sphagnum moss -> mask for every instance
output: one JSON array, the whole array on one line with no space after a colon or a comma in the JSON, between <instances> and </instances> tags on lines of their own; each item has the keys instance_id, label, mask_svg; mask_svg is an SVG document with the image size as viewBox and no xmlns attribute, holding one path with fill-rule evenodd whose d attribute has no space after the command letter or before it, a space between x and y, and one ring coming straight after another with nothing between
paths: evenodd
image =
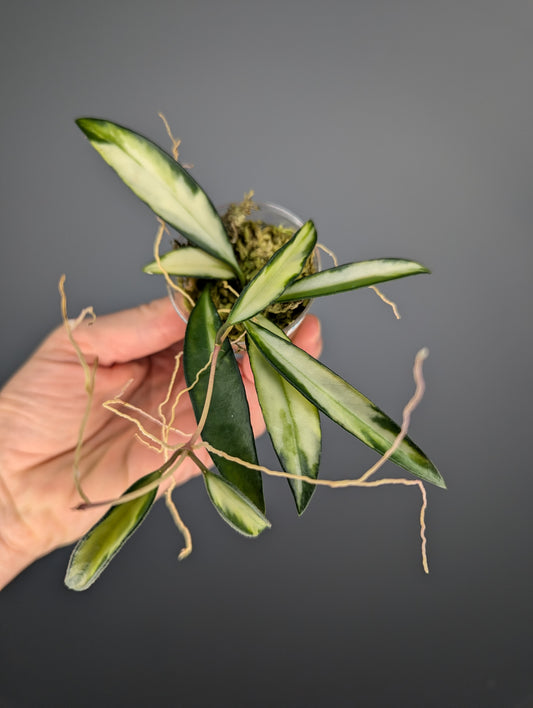
<instances>
[{"instance_id":1,"label":"sphagnum moss","mask_svg":"<svg viewBox=\"0 0 533 708\"><path fill-rule=\"evenodd\" d=\"M250 219L251 215L259 208L253 200L253 192L248 192L240 203L231 203L221 218L235 253L237 261L244 275L245 285L258 273L279 249L294 235L295 229L278 224L270 224L263 221ZM206 285L209 289L214 304L223 322L235 303L242 289L237 279L229 281L209 281L205 279L181 278L180 285L195 304ZM309 304L309 300L297 300L286 302L274 302L267 307L263 314L281 329L285 329L301 315ZM313 252L298 278L317 272L317 258ZM243 328L237 324L230 334L230 340L234 341L242 336ZM175 241L175 247L179 248L180 244ZM192 309L190 302L186 309Z\"/></svg>"}]
</instances>

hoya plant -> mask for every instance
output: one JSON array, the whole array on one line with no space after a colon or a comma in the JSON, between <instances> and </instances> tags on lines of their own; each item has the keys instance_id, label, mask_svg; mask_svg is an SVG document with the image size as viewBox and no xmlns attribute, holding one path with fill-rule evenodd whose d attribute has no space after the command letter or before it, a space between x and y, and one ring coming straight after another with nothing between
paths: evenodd
<instances>
[{"instance_id":1,"label":"hoya plant","mask_svg":"<svg viewBox=\"0 0 533 708\"><path fill-rule=\"evenodd\" d=\"M372 486L398 482L420 486L425 509L424 481L445 488L443 478L428 457L406 434L407 408L400 427L363 394L323 364L292 343L289 333L310 300L429 271L415 261L392 258L355 262L319 269L317 255L317 233L312 220L293 228L252 218L255 207L250 194L220 215L208 196L178 159L138 133L106 120L82 117L76 122L91 144L131 190L154 211L161 223L153 259L144 271L164 275L186 322L182 367L198 426L183 442L170 444L168 435L161 435L162 465L133 484L114 502L107 514L76 544L67 570L66 585L73 590L84 590L98 577L152 508L160 485L168 483L179 466L189 457L201 472L209 498L224 521L243 535L253 538L269 527L262 487L262 473L274 474L288 479L298 515L304 512L317 486ZM320 412L382 455L375 469L387 458L408 472L413 478L370 480L374 467L355 480L326 481L318 478L321 447ZM258 461L247 401L237 362L243 348L249 356L259 403L281 470L267 470ZM159 246L163 230L169 227L178 232L171 251L159 256ZM190 550L188 533L174 507L173 514L187 541L182 557ZM207 467L198 455L201 449L208 449L214 466ZM79 508L90 506L92 501L84 497Z\"/></svg>"}]
</instances>

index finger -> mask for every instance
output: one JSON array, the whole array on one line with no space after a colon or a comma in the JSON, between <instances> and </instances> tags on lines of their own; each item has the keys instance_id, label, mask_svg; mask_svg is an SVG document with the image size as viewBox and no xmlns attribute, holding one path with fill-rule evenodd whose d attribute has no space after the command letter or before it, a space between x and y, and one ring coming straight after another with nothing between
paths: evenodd
<instances>
[{"instance_id":1,"label":"index finger","mask_svg":"<svg viewBox=\"0 0 533 708\"><path fill-rule=\"evenodd\" d=\"M124 311L98 317L93 322L85 320L77 326L73 334L89 364L97 358L103 366L124 363L152 355L167 348L183 339L186 326L175 310L168 296ZM64 347L70 353L71 347L64 329L58 329L44 346Z\"/></svg>"}]
</instances>

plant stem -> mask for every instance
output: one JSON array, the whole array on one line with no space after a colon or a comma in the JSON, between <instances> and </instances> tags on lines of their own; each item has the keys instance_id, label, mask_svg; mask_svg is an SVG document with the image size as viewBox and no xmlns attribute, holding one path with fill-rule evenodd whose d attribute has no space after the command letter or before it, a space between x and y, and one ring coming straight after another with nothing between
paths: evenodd
<instances>
[{"instance_id":1,"label":"plant stem","mask_svg":"<svg viewBox=\"0 0 533 708\"><path fill-rule=\"evenodd\" d=\"M193 451L192 450L188 452L191 459L198 467L202 472L204 474L208 473L209 471L207 467Z\"/></svg>"},{"instance_id":2,"label":"plant stem","mask_svg":"<svg viewBox=\"0 0 533 708\"><path fill-rule=\"evenodd\" d=\"M190 452L201 434L205 425L209 411L214 388L214 379L216 371L217 360L224 341L227 337L232 327L223 325L216 334L214 348L213 350L205 399L202 412L196 429L187 443L185 447Z\"/></svg>"}]
</instances>

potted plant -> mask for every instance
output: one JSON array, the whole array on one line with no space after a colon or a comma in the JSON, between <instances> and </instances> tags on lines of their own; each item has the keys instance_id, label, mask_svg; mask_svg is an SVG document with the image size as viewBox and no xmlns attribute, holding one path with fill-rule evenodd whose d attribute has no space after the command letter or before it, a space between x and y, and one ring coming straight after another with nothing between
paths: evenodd
<instances>
[{"instance_id":1,"label":"potted plant","mask_svg":"<svg viewBox=\"0 0 533 708\"><path fill-rule=\"evenodd\" d=\"M198 427L181 443L171 446L163 438L164 464L132 485L74 548L66 575L67 587L80 591L91 585L146 516L154 502L160 485L171 477L182 461L189 457L201 471L209 497L223 519L243 535L254 537L271 525L266 517L261 478L264 472L288 478L299 515L304 511L317 485L342 486L377 486L382 483L397 482L420 485L425 503L424 481L445 488L444 481L434 464L406 434L408 415L400 427L353 386L292 343L285 330L302 314L311 299L428 271L421 263L400 259L381 259L352 263L319 270L316 257L317 235L312 220L293 227L264 221L250 195L220 216L208 196L179 162L143 136L110 121L81 117L76 122L98 152L132 191L154 211L161 221L153 262L144 267L146 272L163 274L173 292L177 292L180 311L187 321L182 362ZM321 440L319 410L382 455L380 462L358 479L330 482L318 478ZM258 463L246 397L236 361L239 346L247 349L264 420L283 470L267 470ZM416 479L370 480L370 476L386 457L413 475ZM183 240L169 252L159 257L159 246L166 224L176 230ZM208 449L216 471L207 467L197 456L200 448ZM93 504L86 498L80 508Z\"/></svg>"}]
</instances>

